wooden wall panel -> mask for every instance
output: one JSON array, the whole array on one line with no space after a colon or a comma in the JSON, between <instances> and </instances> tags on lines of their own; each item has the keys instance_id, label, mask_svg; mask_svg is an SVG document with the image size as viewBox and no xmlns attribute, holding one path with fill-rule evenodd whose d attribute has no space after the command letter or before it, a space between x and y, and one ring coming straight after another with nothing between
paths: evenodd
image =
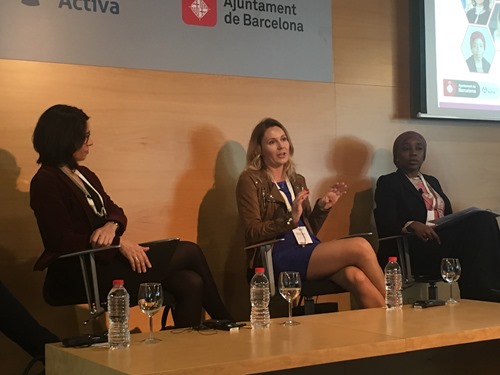
<instances>
[{"instance_id":1,"label":"wooden wall panel","mask_svg":"<svg viewBox=\"0 0 500 375\"><path fill-rule=\"evenodd\" d=\"M333 33L335 82L365 85L390 85L394 84L393 65L397 51L394 47L397 35L394 30L397 20L395 16L397 8L396 1L379 0L371 1L359 1L351 2L333 0Z\"/></svg>"},{"instance_id":2,"label":"wooden wall panel","mask_svg":"<svg viewBox=\"0 0 500 375\"><path fill-rule=\"evenodd\" d=\"M247 319L249 307L242 234L237 215L234 196L235 183L245 163L245 149L252 129L262 117L273 116L287 125L296 141L297 158L313 185L326 171L319 161L321 150L328 148L334 121L334 84L120 69L17 61L0 60L0 76L3 80L0 95L0 163L4 177L2 184L2 214L0 218L0 269L4 281L39 320L64 337L78 330L74 310L46 306L41 297L42 273L32 271L32 266L42 247L28 201L29 182L38 167L31 143L31 135L37 119L46 108L57 103L76 105L89 113L93 144L90 155L84 164L97 172L109 193L125 210L129 218L128 236L138 241L174 236L198 242L203 248L224 298L238 319ZM17 281L20 274L24 278L20 285Z\"/></svg>"}]
</instances>

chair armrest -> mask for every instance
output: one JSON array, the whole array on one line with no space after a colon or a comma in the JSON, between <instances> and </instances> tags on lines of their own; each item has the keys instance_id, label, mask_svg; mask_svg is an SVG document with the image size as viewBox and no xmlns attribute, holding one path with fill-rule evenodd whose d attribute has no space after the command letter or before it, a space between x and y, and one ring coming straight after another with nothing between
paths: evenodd
<instances>
[{"instance_id":1,"label":"chair armrest","mask_svg":"<svg viewBox=\"0 0 500 375\"><path fill-rule=\"evenodd\" d=\"M356 237L364 237L362 238L368 237L373 235L373 232L364 232L360 233L356 233L347 235L340 238L338 239L346 239Z\"/></svg>"},{"instance_id":2,"label":"chair armrest","mask_svg":"<svg viewBox=\"0 0 500 375\"><path fill-rule=\"evenodd\" d=\"M401 239L404 237L409 237L415 235L412 233L403 233L401 234L379 238L379 242L381 242L389 240Z\"/></svg>"},{"instance_id":3,"label":"chair armrest","mask_svg":"<svg viewBox=\"0 0 500 375\"><path fill-rule=\"evenodd\" d=\"M275 243L285 240L283 238L276 239L265 241L256 244L250 245L244 248L246 250L257 250L260 252L260 256L264 266L265 272L269 280L270 293L272 297L275 295L276 291L274 276L274 272L272 260L272 249Z\"/></svg>"},{"instance_id":4,"label":"chair armrest","mask_svg":"<svg viewBox=\"0 0 500 375\"><path fill-rule=\"evenodd\" d=\"M77 256L79 257L83 281L85 288L90 315L90 318L83 323L86 324L94 318L100 315L105 311L102 307L99 292L97 273L95 262L95 254L99 252L115 249L120 249L119 244L110 246L84 250L61 255L58 259L71 258Z\"/></svg>"},{"instance_id":5,"label":"chair armrest","mask_svg":"<svg viewBox=\"0 0 500 375\"><path fill-rule=\"evenodd\" d=\"M414 276L411 267L411 259L409 248L408 238L412 237L416 234L412 233L408 233L406 234L402 233L402 234L390 236L379 238L379 242L395 240L397 245L399 263L401 267L402 273L405 283L410 284L414 282Z\"/></svg>"},{"instance_id":6,"label":"chair armrest","mask_svg":"<svg viewBox=\"0 0 500 375\"><path fill-rule=\"evenodd\" d=\"M278 239L269 240L254 244L244 247L244 250L252 250L258 248L262 246L273 245L278 242L283 241L284 241L284 238L276 238Z\"/></svg>"},{"instance_id":7,"label":"chair armrest","mask_svg":"<svg viewBox=\"0 0 500 375\"><path fill-rule=\"evenodd\" d=\"M92 254L103 251L114 249L119 249L121 245L114 245L110 246L91 249L84 250L76 252L69 253L59 256L59 258L68 258L76 256L91 254Z\"/></svg>"}]
</instances>

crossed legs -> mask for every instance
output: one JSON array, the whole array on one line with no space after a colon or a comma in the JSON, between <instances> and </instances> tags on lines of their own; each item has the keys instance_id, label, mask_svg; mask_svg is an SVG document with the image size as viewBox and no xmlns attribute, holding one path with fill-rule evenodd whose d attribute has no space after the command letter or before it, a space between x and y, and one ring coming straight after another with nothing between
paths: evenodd
<instances>
[{"instance_id":1,"label":"crossed legs","mask_svg":"<svg viewBox=\"0 0 500 375\"><path fill-rule=\"evenodd\" d=\"M165 273L167 277L165 280L165 284L168 290L172 292L176 300L176 305L173 311L174 322L177 328L195 326L201 323L202 306L213 319L232 319L223 302L220 296L205 258L203 252L199 246L191 242L185 241L181 241L172 258Z\"/></svg>"},{"instance_id":2,"label":"crossed legs","mask_svg":"<svg viewBox=\"0 0 500 375\"><path fill-rule=\"evenodd\" d=\"M320 243L313 251L310 259L307 271L307 277L310 279L330 279L353 294L363 308L377 307L381 307L385 305L385 283L383 273L379 265L374 251L371 246L364 238L358 237L331 241Z\"/></svg>"}]
</instances>

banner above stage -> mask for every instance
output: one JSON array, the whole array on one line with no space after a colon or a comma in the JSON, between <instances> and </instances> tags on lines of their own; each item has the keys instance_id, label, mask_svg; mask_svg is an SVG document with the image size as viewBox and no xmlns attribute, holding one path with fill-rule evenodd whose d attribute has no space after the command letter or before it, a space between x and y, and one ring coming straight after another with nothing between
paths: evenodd
<instances>
[{"instance_id":1,"label":"banner above stage","mask_svg":"<svg viewBox=\"0 0 500 375\"><path fill-rule=\"evenodd\" d=\"M0 2L0 58L88 65L258 77L327 82L333 81L331 0L142 0L5 0Z\"/></svg>"}]
</instances>

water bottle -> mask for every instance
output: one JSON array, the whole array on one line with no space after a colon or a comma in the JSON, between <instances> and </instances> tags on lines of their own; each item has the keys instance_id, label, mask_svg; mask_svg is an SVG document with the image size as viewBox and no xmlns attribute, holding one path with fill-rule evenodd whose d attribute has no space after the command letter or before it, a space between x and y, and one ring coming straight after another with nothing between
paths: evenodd
<instances>
[{"instance_id":1,"label":"water bottle","mask_svg":"<svg viewBox=\"0 0 500 375\"><path fill-rule=\"evenodd\" d=\"M401 309L403 305L402 290L402 278L401 269L397 261L397 257L389 257L388 262L386 266L384 271L385 275L386 293L385 301L386 303L387 309Z\"/></svg>"},{"instance_id":2,"label":"water bottle","mask_svg":"<svg viewBox=\"0 0 500 375\"><path fill-rule=\"evenodd\" d=\"M250 282L250 293L251 311L250 320L252 328L268 328L270 324L270 319L269 306L270 296L269 281L267 277L264 273L264 268L255 268L255 274Z\"/></svg>"},{"instance_id":3,"label":"water bottle","mask_svg":"<svg viewBox=\"0 0 500 375\"><path fill-rule=\"evenodd\" d=\"M129 295L124 286L124 280L114 280L112 289L110 291L107 298L108 308L108 341L110 349L128 348L130 344L130 333L128 325L129 311Z\"/></svg>"}]
</instances>

